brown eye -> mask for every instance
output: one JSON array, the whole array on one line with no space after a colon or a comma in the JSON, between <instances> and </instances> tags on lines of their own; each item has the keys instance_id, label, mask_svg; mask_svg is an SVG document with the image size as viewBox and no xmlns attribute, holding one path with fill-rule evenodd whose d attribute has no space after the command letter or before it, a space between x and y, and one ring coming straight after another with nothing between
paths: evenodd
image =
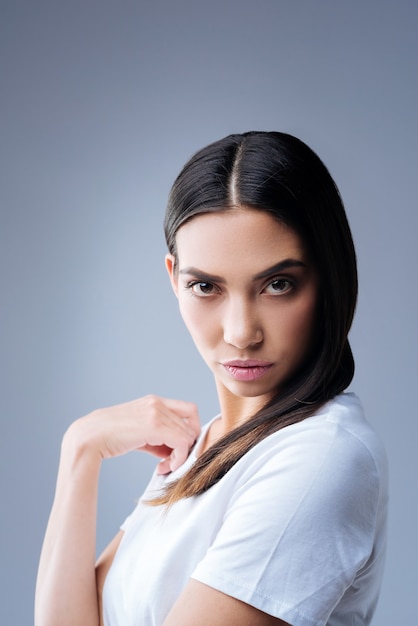
<instances>
[{"instance_id":1,"label":"brown eye","mask_svg":"<svg viewBox=\"0 0 418 626\"><path fill-rule=\"evenodd\" d=\"M294 285L287 279L279 278L274 280L266 287L266 291L271 294L282 294L288 292Z\"/></svg>"},{"instance_id":2,"label":"brown eye","mask_svg":"<svg viewBox=\"0 0 418 626\"><path fill-rule=\"evenodd\" d=\"M211 283L205 282L194 282L190 287L192 291L195 295L201 296L205 296L210 295L214 292L214 287Z\"/></svg>"}]
</instances>

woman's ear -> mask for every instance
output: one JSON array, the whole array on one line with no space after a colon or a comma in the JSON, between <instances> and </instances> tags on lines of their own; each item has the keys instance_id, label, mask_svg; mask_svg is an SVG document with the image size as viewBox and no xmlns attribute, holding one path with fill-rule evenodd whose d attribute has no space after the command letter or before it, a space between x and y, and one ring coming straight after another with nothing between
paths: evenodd
<instances>
[{"instance_id":1,"label":"woman's ear","mask_svg":"<svg viewBox=\"0 0 418 626\"><path fill-rule=\"evenodd\" d=\"M176 267L176 258L171 254L167 254L165 258L165 263L168 274L170 279L171 285L176 296L178 296L178 275Z\"/></svg>"}]
</instances>

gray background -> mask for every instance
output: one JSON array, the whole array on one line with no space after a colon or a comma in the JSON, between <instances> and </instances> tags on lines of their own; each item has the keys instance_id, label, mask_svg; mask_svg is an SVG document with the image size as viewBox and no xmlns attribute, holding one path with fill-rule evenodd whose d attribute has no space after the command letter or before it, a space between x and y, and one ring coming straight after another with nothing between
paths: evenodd
<instances>
[{"instance_id":1,"label":"gray background","mask_svg":"<svg viewBox=\"0 0 418 626\"><path fill-rule=\"evenodd\" d=\"M150 392L197 401L204 422L217 410L213 383L182 326L163 266L164 244L161 225L168 190L181 165L197 148L232 131L279 129L296 134L313 147L328 165L342 192L357 245L361 294L351 340L358 364L353 389L362 397L368 416L386 443L391 467L391 511L387 570L374 625L415 624L417 581L416 416L414 397L417 375L417 282L416 237L418 4L414 1L261 0L209 1L9 1L2 1L0 22L1 106L1 227L0 231L1 311L1 608L2 624L30 625L37 561L53 493L61 436L72 420L98 406L124 401ZM139 453L105 463L102 475L98 543L101 550L131 509L155 462Z\"/></svg>"}]
</instances>

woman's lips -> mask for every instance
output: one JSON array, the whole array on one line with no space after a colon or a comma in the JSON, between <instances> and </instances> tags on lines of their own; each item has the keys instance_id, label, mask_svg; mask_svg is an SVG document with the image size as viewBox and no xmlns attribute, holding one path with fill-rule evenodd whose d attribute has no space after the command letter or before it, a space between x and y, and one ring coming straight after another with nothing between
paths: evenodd
<instances>
[{"instance_id":1,"label":"woman's lips","mask_svg":"<svg viewBox=\"0 0 418 626\"><path fill-rule=\"evenodd\" d=\"M247 360L245 361L237 360L225 362L221 363L226 370L235 380L242 381L253 381L260 378L272 367L272 363L258 360Z\"/></svg>"}]
</instances>

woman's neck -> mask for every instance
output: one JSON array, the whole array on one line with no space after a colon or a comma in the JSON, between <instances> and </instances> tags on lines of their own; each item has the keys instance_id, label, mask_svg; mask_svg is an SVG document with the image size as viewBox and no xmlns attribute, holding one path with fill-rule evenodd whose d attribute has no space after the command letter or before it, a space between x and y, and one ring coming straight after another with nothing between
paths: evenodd
<instances>
[{"instance_id":1,"label":"woman's neck","mask_svg":"<svg viewBox=\"0 0 418 626\"><path fill-rule=\"evenodd\" d=\"M212 423L207 433L203 447L202 452L219 439L252 417L267 403L270 398L265 396L249 397L236 396L220 383L217 383L217 388L220 407L220 417Z\"/></svg>"}]
</instances>

